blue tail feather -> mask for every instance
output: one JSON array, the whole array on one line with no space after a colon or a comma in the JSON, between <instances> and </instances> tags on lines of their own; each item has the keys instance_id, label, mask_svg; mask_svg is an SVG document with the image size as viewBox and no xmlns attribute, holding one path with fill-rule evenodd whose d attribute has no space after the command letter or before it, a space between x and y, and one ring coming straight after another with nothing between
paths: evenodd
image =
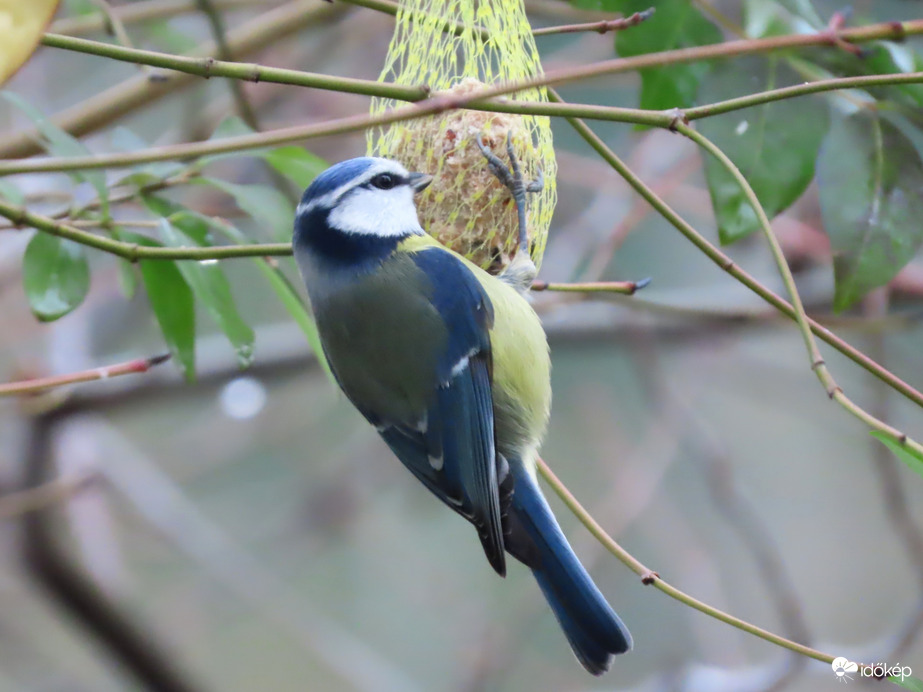
<instances>
[{"instance_id":1,"label":"blue tail feather","mask_svg":"<svg viewBox=\"0 0 923 692\"><path fill-rule=\"evenodd\" d=\"M592 674L599 675L608 670L613 656L628 651L632 645L632 638L626 627L609 605L571 549L533 477L525 469L519 460L509 459L515 483L512 501L512 510L519 523L534 545L519 553L532 553L527 563L534 575L579 661Z\"/></svg>"}]
</instances>

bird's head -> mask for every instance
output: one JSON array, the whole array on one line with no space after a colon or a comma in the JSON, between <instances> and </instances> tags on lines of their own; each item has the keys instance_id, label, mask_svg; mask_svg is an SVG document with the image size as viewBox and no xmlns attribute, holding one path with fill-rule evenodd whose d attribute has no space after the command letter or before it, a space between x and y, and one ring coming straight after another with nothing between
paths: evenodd
<instances>
[{"instance_id":1,"label":"bird's head","mask_svg":"<svg viewBox=\"0 0 923 692\"><path fill-rule=\"evenodd\" d=\"M373 242L377 239L395 239L422 233L414 201L414 195L425 188L432 179L429 175L409 172L398 162L382 158L360 157L336 164L318 176L306 190L297 209L295 227L296 243L306 235L335 234L366 238Z\"/></svg>"}]
</instances>

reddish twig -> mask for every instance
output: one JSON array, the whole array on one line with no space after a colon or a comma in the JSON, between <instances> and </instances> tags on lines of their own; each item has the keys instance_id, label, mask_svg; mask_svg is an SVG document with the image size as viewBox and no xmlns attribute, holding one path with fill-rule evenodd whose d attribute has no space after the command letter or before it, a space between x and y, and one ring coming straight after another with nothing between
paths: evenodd
<instances>
[{"instance_id":1,"label":"reddish twig","mask_svg":"<svg viewBox=\"0 0 923 692\"><path fill-rule=\"evenodd\" d=\"M627 29L639 24L654 15L655 7L640 12L636 12L630 16L617 19L586 23L547 27L534 30L532 35L537 37L551 35L568 33L595 32L600 34Z\"/></svg>"},{"instance_id":2,"label":"reddish twig","mask_svg":"<svg viewBox=\"0 0 923 692\"><path fill-rule=\"evenodd\" d=\"M105 366L79 372L41 378L34 378L0 385L0 397L17 395L32 394L46 390L67 385L104 379L129 374L146 372L152 367L169 360L170 354L163 354L154 357L137 359L109 366Z\"/></svg>"}]
</instances>

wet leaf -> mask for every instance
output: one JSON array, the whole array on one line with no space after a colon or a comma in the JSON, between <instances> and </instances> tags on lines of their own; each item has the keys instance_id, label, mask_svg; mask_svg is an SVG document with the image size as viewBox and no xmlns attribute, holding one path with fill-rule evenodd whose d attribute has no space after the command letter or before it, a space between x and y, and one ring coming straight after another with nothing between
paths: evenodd
<instances>
[{"instance_id":1,"label":"wet leaf","mask_svg":"<svg viewBox=\"0 0 923 692\"><path fill-rule=\"evenodd\" d=\"M23 284L33 313L42 321L53 321L67 314L82 303L89 289L90 281L90 272L83 245L45 233L37 232L26 247L23 262Z\"/></svg>"},{"instance_id":2,"label":"wet leaf","mask_svg":"<svg viewBox=\"0 0 923 692\"><path fill-rule=\"evenodd\" d=\"M814 177L816 157L829 124L828 107L822 97L778 101L741 111L707 118L698 124L700 131L723 150L746 178L770 218L783 211L802 195ZM711 102L727 99L746 91L764 91L796 83L800 78L776 59L756 58L723 62L702 83L702 99ZM757 217L742 188L727 169L712 156L703 159L721 243L733 242L760 228Z\"/></svg>"},{"instance_id":3,"label":"wet leaf","mask_svg":"<svg viewBox=\"0 0 923 692\"><path fill-rule=\"evenodd\" d=\"M861 111L835 122L825 140L818 161L821 210L825 229L830 239L834 258L835 287L834 308L839 311L848 308L872 289L885 285L910 261L923 241L923 163L913 143L893 125L882 119L875 112Z\"/></svg>"},{"instance_id":4,"label":"wet leaf","mask_svg":"<svg viewBox=\"0 0 923 692\"><path fill-rule=\"evenodd\" d=\"M139 264L142 278L151 307L174 361L189 382L195 379L195 309L193 293L174 261L166 260L141 260ZM124 240L147 246L162 246L159 242L149 237L131 233L122 233Z\"/></svg>"},{"instance_id":5,"label":"wet leaf","mask_svg":"<svg viewBox=\"0 0 923 692\"><path fill-rule=\"evenodd\" d=\"M336 382L325 356L316 325L308 307L302 299L297 289L293 286L279 266L275 259L269 258L255 257L253 261L270 284L284 306L304 334L309 345L330 382L336 387ZM210 218L211 222L234 241L242 244L248 242L247 237L237 228L222 221Z\"/></svg>"},{"instance_id":6,"label":"wet leaf","mask_svg":"<svg viewBox=\"0 0 923 692\"><path fill-rule=\"evenodd\" d=\"M181 260L176 262L177 267L194 294L202 303L211 317L225 334L237 353L238 361L241 367L248 367L252 362L253 356L254 334L252 329L241 317L232 296L230 285L218 261L214 260ZM160 222L159 231L166 245L173 247L187 247L197 245L194 241L166 219L162 218Z\"/></svg>"}]
</instances>

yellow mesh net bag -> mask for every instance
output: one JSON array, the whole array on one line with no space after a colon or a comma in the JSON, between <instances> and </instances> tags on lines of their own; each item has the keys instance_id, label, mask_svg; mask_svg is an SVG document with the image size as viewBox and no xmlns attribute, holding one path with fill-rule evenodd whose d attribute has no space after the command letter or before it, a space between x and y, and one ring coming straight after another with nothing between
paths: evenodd
<instances>
[{"instance_id":1,"label":"yellow mesh net bag","mask_svg":"<svg viewBox=\"0 0 923 692\"><path fill-rule=\"evenodd\" d=\"M527 223L532 261L539 267L544 250L556 199L556 168L549 117L460 110L372 130L368 134L368 154L398 160L410 170L431 173L435 179L417 201L422 226L441 242L492 273L500 273L509 263L518 248L518 225L514 203L508 190L493 176L475 140L479 132L487 146L507 164L506 143L508 133L527 182L544 173L544 188L540 193L529 194ZM489 85L514 82L541 74L541 65L522 0L401 0L395 30L379 81L391 81L402 86L428 86L434 92L470 93ZM533 88L509 96L512 100L548 101L545 89ZM370 107L373 115L401 105L393 100L376 98Z\"/></svg>"}]
</instances>

